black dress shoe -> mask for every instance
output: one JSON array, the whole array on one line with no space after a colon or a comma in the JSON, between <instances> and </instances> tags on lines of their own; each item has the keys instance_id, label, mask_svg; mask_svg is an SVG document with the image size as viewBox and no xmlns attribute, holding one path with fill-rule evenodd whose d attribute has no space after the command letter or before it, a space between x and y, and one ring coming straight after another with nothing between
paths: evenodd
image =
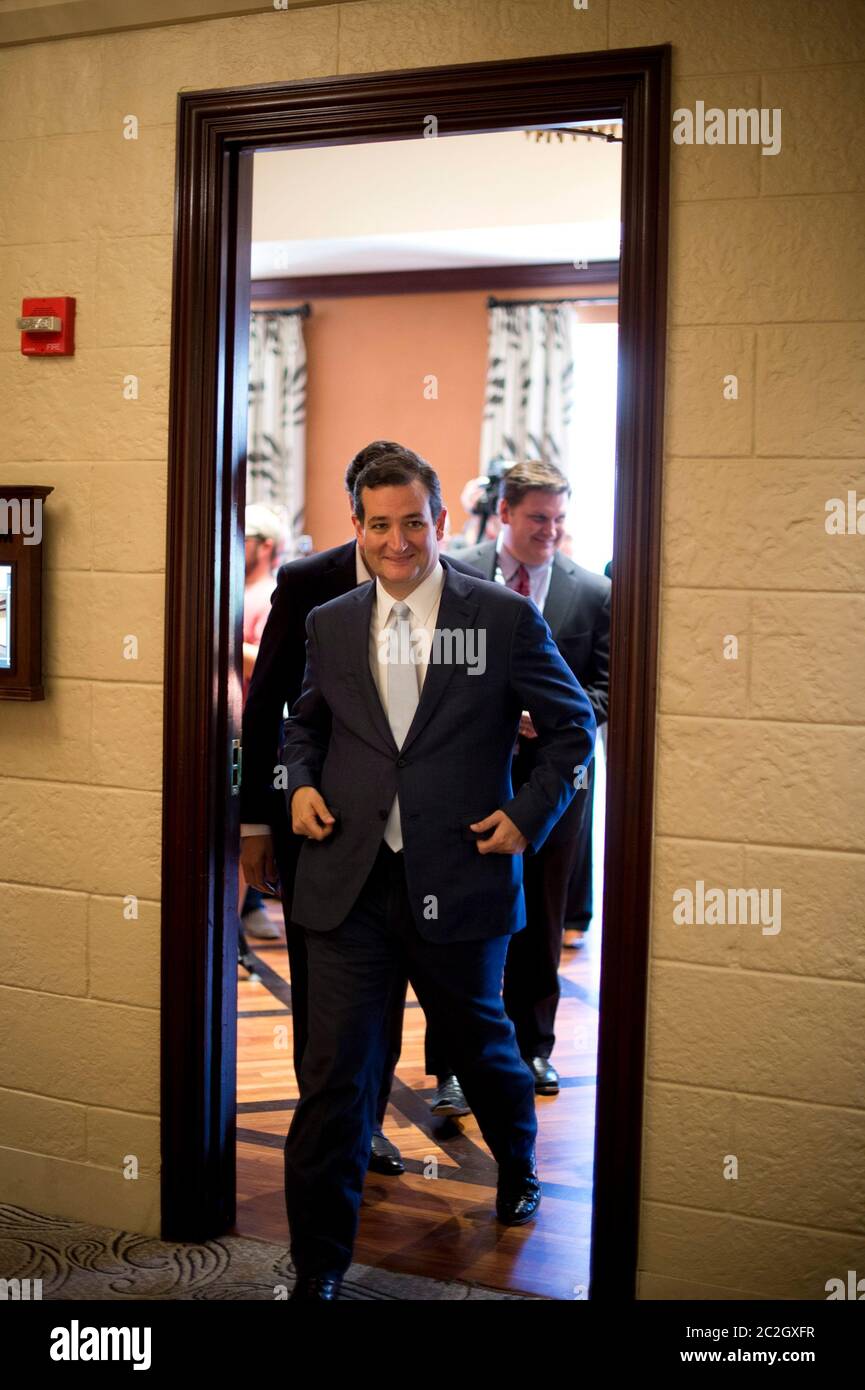
<instances>
[{"instance_id":1,"label":"black dress shoe","mask_svg":"<svg viewBox=\"0 0 865 1390\"><path fill-rule=\"evenodd\" d=\"M547 1058L541 1057L526 1059L533 1075L535 1093L541 1095L554 1095L559 1093L559 1078L558 1074Z\"/></svg>"},{"instance_id":2,"label":"black dress shoe","mask_svg":"<svg viewBox=\"0 0 865 1390\"><path fill-rule=\"evenodd\" d=\"M438 1083L430 1104L432 1115L437 1117L456 1116L466 1116L472 1113L455 1074L437 1078Z\"/></svg>"},{"instance_id":3,"label":"black dress shoe","mask_svg":"<svg viewBox=\"0 0 865 1390\"><path fill-rule=\"evenodd\" d=\"M521 1172L507 1173L500 1170L496 1198L496 1213L499 1220L506 1225L519 1225L524 1224L533 1218L540 1204L541 1198L541 1184L533 1162L530 1167Z\"/></svg>"},{"instance_id":4,"label":"black dress shoe","mask_svg":"<svg viewBox=\"0 0 865 1390\"><path fill-rule=\"evenodd\" d=\"M290 1298L311 1301L337 1301L342 1280L340 1277L324 1276L298 1276Z\"/></svg>"},{"instance_id":5,"label":"black dress shoe","mask_svg":"<svg viewBox=\"0 0 865 1390\"><path fill-rule=\"evenodd\" d=\"M372 1134L368 1170L380 1174L397 1176L406 1170L399 1151L394 1144L387 1139L381 1131L377 1131Z\"/></svg>"}]
</instances>

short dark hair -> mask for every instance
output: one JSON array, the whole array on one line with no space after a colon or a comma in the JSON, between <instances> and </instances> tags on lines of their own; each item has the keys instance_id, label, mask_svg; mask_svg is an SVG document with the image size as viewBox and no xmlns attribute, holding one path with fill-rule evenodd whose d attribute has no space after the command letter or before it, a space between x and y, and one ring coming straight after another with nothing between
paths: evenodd
<instances>
[{"instance_id":1,"label":"short dark hair","mask_svg":"<svg viewBox=\"0 0 865 1390\"><path fill-rule=\"evenodd\" d=\"M566 493L570 497L572 488L566 476L554 463L537 460L527 460L518 462L510 468L503 478L500 494L511 508L517 506L531 491L540 491L552 494Z\"/></svg>"},{"instance_id":2,"label":"short dark hair","mask_svg":"<svg viewBox=\"0 0 865 1390\"><path fill-rule=\"evenodd\" d=\"M344 482L346 490L353 498L356 479L368 463L372 462L388 454L401 451L403 446L393 441L377 440L366 445L353 457L346 470Z\"/></svg>"},{"instance_id":3,"label":"short dark hair","mask_svg":"<svg viewBox=\"0 0 865 1390\"><path fill-rule=\"evenodd\" d=\"M364 522L364 512L361 497L363 489L404 485L419 481L427 489L432 520L436 522L443 508L440 482L436 473L423 458L403 446L395 445L392 449L367 463L355 480L353 492L354 511L359 521Z\"/></svg>"}]
</instances>

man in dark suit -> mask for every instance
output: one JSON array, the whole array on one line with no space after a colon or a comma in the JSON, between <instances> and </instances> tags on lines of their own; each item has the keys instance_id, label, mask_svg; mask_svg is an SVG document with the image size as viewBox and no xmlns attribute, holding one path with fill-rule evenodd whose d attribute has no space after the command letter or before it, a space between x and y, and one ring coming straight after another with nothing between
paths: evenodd
<instances>
[{"instance_id":1,"label":"man in dark suit","mask_svg":"<svg viewBox=\"0 0 865 1390\"><path fill-rule=\"evenodd\" d=\"M291 918L306 928L310 993L309 1036L301 1067L300 1098L285 1145L285 1191L297 1283L292 1298L332 1301L351 1259L380 1077L388 1042L385 1015L407 972L429 1022L439 1030L499 1171L496 1208L500 1221L518 1225L532 1218L541 1198L535 1158L534 1086L501 1001L501 986L508 941L524 927L523 851L537 852L574 797L574 767L591 762L596 724L588 699L560 656L535 605L503 587L465 576L437 552L445 521L437 475L405 450L369 463L355 483L355 528L376 581L319 607L309 615L305 684L285 729L286 796L295 833L306 835L296 872ZM536 767L515 796L511 781L511 754L522 710L530 709L537 734Z\"/></svg>"},{"instance_id":2,"label":"man in dark suit","mask_svg":"<svg viewBox=\"0 0 865 1390\"><path fill-rule=\"evenodd\" d=\"M530 462L514 464L503 480L499 511L502 528L497 539L463 551L460 557L486 575L531 598L544 617L558 649L589 698L598 726L607 719L609 680L610 580L586 570L557 552L564 532L570 487L564 474L552 464ZM584 784L536 856L526 858L524 879L528 927L512 941L507 958L504 987L505 1007L515 1026L520 1052L533 1070L537 1094L557 1094L560 1080L550 1060L555 1042L555 1019L560 993L558 971L572 878L581 871L591 879L591 846L594 761L586 771ZM523 715L513 769L514 785L521 786L531 777L540 751L530 716Z\"/></svg>"},{"instance_id":3,"label":"man in dark suit","mask_svg":"<svg viewBox=\"0 0 865 1390\"><path fill-rule=\"evenodd\" d=\"M587 823L584 830L568 888L563 945L571 949L582 949L594 912L592 842L593 798L589 801ZM598 716L598 735L606 758L608 720L605 713L605 717ZM604 569L605 578L611 579L612 561L608 561Z\"/></svg>"},{"instance_id":4,"label":"man in dark suit","mask_svg":"<svg viewBox=\"0 0 865 1390\"><path fill-rule=\"evenodd\" d=\"M294 875L302 839L291 833L283 792L274 787L274 769L280 758L284 707L291 708L300 694L305 663L306 619L312 608L370 581L371 576L364 563L362 546L355 541L282 566L253 672L242 720L243 773L240 796L241 862L247 882L261 890L279 883L284 913L291 980L294 1069L298 1078L307 1036L307 971L304 933L290 919ZM398 1149L382 1134L382 1124L401 1047L404 1001L395 997L390 1018L390 1044L381 1086L376 1125L371 1141L369 1168L393 1176L405 1171ZM390 441L374 441L359 452L347 467L344 484L351 499L356 478L369 461L402 447ZM444 1064L437 1061L435 1036L428 1028L427 1043L428 1065L444 1071ZM471 575L478 572L456 560L455 567Z\"/></svg>"}]
</instances>

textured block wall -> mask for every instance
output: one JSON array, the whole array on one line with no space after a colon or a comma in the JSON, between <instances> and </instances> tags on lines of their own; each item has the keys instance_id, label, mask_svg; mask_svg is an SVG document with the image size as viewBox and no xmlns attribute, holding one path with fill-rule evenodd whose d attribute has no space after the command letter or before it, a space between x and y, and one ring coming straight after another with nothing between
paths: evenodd
<instances>
[{"instance_id":1,"label":"textured block wall","mask_svg":"<svg viewBox=\"0 0 865 1390\"><path fill-rule=\"evenodd\" d=\"M858 134L865 75L865 7L856 0L591 0L583 12L566 0L364 0L349 4L0 50L0 396L5 402L0 461L3 480L54 484L48 504L46 672L50 696L42 706L0 705L0 888L4 910L0 975L0 1197L31 1207L156 1234L159 1223L159 903L162 631L175 105L177 91L352 72L673 42L675 106L782 108L782 153L770 158L751 146L674 147L657 800L640 1278L642 1297L822 1297L826 1279L865 1267L861 1029L865 996L865 780L865 537L826 535L825 501L865 487L864 168ZM758 926L673 925L673 892L700 879L708 886L781 888L782 931L765 936ZM48 290L78 296L78 351L73 360L35 363L18 355L14 321L21 295ZM141 123L137 141L121 138L126 115ZM738 377L738 399L724 400L723 377ZM141 1165L137 1182L122 1177L127 1154ZM138 897L138 921L124 917L125 896ZM738 1179L723 1178L725 1155L738 1159ZM126 636L138 637L138 660L124 659ZM138 400L123 398L126 377L138 377ZM737 660L722 656L728 635L739 638Z\"/></svg>"}]
</instances>

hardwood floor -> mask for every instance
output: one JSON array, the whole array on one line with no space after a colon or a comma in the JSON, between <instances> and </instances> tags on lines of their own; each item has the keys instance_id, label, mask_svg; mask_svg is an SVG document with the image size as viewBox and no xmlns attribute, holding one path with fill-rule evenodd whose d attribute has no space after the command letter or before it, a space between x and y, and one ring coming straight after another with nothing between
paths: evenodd
<instances>
[{"instance_id":1,"label":"hardwood floor","mask_svg":"<svg viewBox=\"0 0 865 1390\"><path fill-rule=\"evenodd\" d=\"M443 1279L460 1279L498 1288L569 1300L586 1296L589 1270L600 932L599 911L581 951L563 950L556 1050L552 1059L562 1079L558 1096L536 1098L539 1127L537 1151L544 1196L537 1218L524 1228L503 1228L494 1217L496 1166L473 1119L434 1121L427 1105L434 1082L423 1070L424 1017L411 992L406 1010L402 1052L384 1128L401 1151L408 1171L396 1178L368 1174L354 1258L356 1262ZM297 1095L291 1059L288 962L284 944L249 940L263 975L259 983L238 972L238 1051L237 1234L288 1243L283 1191L283 1146ZM596 908L601 904L600 866L603 862L603 782L599 774L595 843ZM269 908L281 922L277 904Z\"/></svg>"}]
</instances>

